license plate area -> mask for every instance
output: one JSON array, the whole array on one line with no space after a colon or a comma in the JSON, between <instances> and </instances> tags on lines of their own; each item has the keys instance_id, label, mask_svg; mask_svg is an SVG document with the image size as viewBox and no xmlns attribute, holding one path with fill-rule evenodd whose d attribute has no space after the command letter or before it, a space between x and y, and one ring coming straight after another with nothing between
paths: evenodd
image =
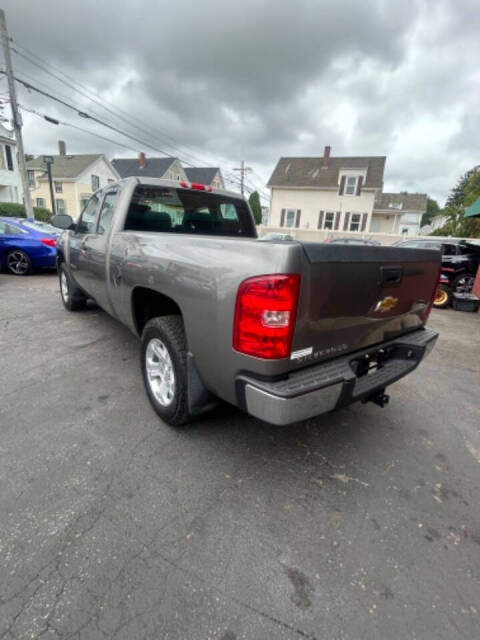
<instances>
[{"instance_id":1,"label":"license plate area","mask_svg":"<svg viewBox=\"0 0 480 640\"><path fill-rule=\"evenodd\" d=\"M350 361L350 365L355 374L358 378L371 375L375 373L380 369L384 367L387 362L394 356L394 347L390 347L386 348L382 348L362 355Z\"/></svg>"}]
</instances>

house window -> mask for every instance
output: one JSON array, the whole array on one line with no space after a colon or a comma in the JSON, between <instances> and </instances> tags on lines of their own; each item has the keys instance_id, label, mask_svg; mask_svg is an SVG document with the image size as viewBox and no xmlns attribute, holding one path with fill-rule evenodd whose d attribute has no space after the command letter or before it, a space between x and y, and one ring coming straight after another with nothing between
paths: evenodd
<instances>
[{"instance_id":1,"label":"house window","mask_svg":"<svg viewBox=\"0 0 480 640\"><path fill-rule=\"evenodd\" d=\"M34 188L35 188L36 184L35 183L35 173L33 170L29 170L27 171L28 177L28 183L29 187Z\"/></svg>"},{"instance_id":2,"label":"house window","mask_svg":"<svg viewBox=\"0 0 480 640\"><path fill-rule=\"evenodd\" d=\"M7 165L7 169L10 171L14 171L13 162L12 150L10 146L10 145L7 144L5 147Z\"/></svg>"},{"instance_id":3,"label":"house window","mask_svg":"<svg viewBox=\"0 0 480 640\"><path fill-rule=\"evenodd\" d=\"M325 229L329 229L333 230L334 226L334 220L335 216L334 212L326 212L325 217L323 228Z\"/></svg>"},{"instance_id":4,"label":"house window","mask_svg":"<svg viewBox=\"0 0 480 640\"><path fill-rule=\"evenodd\" d=\"M59 214L65 214L67 213L65 200L63 199L56 199L56 213Z\"/></svg>"},{"instance_id":5,"label":"house window","mask_svg":"<svg viewBox=\"0 0 480 640\"><path fill-rule=\"evenodd\" d=\"M290 227L294 227L295 225L296 210L289 209L287 211L286 209L285 221L285 225L283 226Z\"/></svg>"},{"instance_id":6,"label":"house window","mask_svg":"<svg viewBox=\"0 0 480 640\"><path fill-rule=\"evenodd\" d=\"M99 176L91 174L91 180L92 190L95 191L100 188L100 180Z\"/></svg>"},{"instance_id":7,"label":"house window","mask_svg":"<svg viewBox=\"0 0 480 640\"><path fill-rule=\"evenodd\" d=\"M58 193L63 193L63 183L59 181L54 181L55 192Z\"/></svg>"},{"instance_id":8,"label":"house window","mask_svg":"<svg viewBox=\"0 0 480 640\"><path fill-rule=\"evenodd\" d=\"M347 176L345 184L345 195L355 195L356 191L357 183L357 177L353 176Z\"/></svg>"},{"instance_id":9,"label":"house window","mask_svg":"<svg viewBox=\"0 0 480 640\"><path fill-rule=\"evenodd\" d=\"M361 218L361 214L352 214L350 222L350 231L358 231L360 230Z\"/></svg>"},{"instance_id":10,"label":"house window","mask_svg":"<svg viewBox=\"0 0 480 640\"><path fill-rule=\"evenodd\" d=\"M45 208L46 206L46 202L44 198L36 198L36 206L39 208Z\"/></svg>"}]
</instances>

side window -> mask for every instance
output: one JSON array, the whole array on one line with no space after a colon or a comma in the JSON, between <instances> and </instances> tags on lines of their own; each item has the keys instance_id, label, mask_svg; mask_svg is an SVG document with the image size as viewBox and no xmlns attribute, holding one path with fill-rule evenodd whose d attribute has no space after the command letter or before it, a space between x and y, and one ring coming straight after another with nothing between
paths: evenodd
<instances>
[{"instance_id":1,"label":"side window","mask_svg":"<svg viewBox=\"0 0 480 640\"><path fill-rule=\"evenodd\" d=\"M91 197L82 213L79 221L77 227L77 233L93 233L95 228L95 223L98 210L100 202L99 198L96 194Z\"/></svg>"},{"instance_id":2,"label":"side window","mask_svg":"<svg viewBox=\"0 0 480 640\"><path fill-rule=\"evenodd\" d=\"M0 235L6 234L6 226L7 226L4 222L0 221Z\"/></svg>"},{"instance_id":3,"label":"side window","mask_svg":"<svg viewBox=\"0 0 480 640\"><path fill-rule=\"evenodd\" d=\"M7 223L5 226L5 233L8 235L20 235L18 236L28 233L24 230L14 226Z\"/></svg>"},{"instance_id":4,"label":"side window","mask_svg":"<svg viewBox=\"0 0 480 640\"><path fill-rule=\"evenodd\" d=\"M117 195L117 191L111 191L106 194L100 211L99 219L97 229L97 234L104 234L109 228L111 224L113 218L114 206Z\"/></svg>"}]
</instances>

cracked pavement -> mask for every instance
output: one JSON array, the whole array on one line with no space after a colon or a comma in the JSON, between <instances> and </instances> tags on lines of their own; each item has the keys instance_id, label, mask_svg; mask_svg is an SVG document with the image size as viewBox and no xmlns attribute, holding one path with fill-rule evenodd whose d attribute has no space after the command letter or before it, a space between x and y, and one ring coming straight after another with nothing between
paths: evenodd
<instances>
[{"instance_id":1,"label":"cracked pavement","mask_svg":"<svg viewBox=\"0 0 480 640\"><path fill-rule=\"evenodd\" d=\"M391 387L391 404L382 410L372 405L358 405L287 428L269 426L225 405L188 427L178 431L161 424L146 399L138 364L138 340L93 304L86 312L68 313L61 307L56 276L47 273L19 279L2 274L0 278L0 640L71 638L75 640L119 639L312 639L347 640L398 638L446 640L477 637L480 623L480 315L434 310L430 325L441 333L436 349L417 371Z\"/></svg>"}]
</instances>

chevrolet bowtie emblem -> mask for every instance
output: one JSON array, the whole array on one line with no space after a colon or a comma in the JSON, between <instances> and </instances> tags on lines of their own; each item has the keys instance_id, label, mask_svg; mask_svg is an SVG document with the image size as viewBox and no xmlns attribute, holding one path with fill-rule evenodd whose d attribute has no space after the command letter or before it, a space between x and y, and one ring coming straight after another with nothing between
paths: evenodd
<instances>
[{"instance_id":1,"label":"chevrolet bowtie emblem","mask_svg":"<svg viewBox=\"0 0 480 640\"><path fill-rule=\"evenodd\" d=\"M388 296L378 301L375 307L374 311L383 313L388 311L392 309L396 306L398 302L398 298L395 298L391 296Z\"/></svg>"}]
</instances>

